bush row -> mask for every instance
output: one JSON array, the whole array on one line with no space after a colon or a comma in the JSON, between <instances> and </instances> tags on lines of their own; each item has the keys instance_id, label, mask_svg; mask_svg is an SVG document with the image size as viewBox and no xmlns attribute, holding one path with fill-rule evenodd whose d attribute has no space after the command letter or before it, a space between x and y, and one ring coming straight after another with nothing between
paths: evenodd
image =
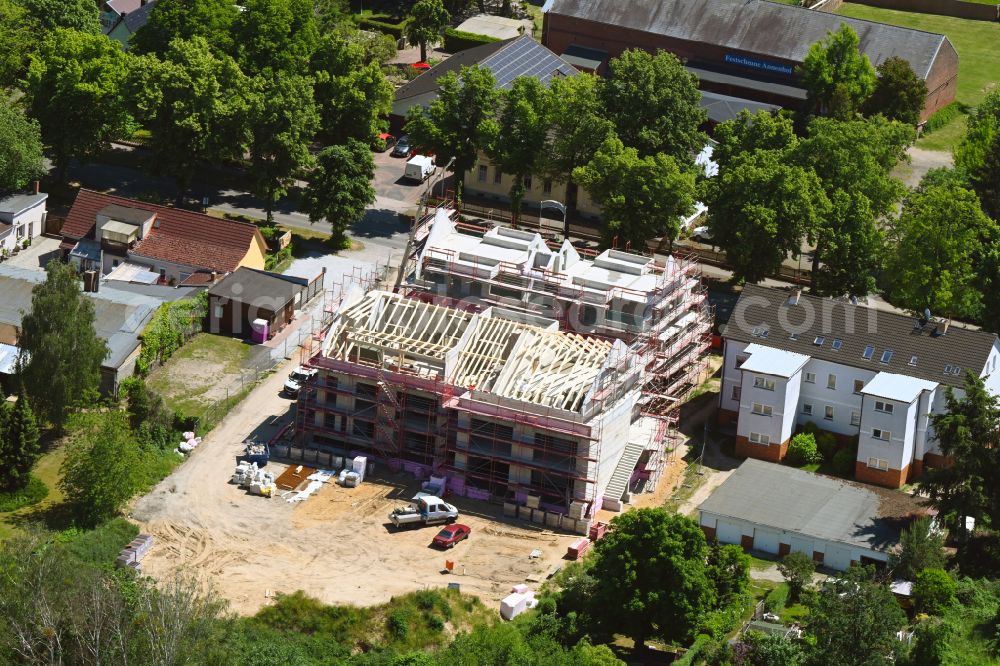
<instances>
[{"instance_id":1,"label":"bush row","mask_svg":"<svg viewBox=\"0 0 1000 666\"><path fill-rule=\"evenodd\" d=\"M386 15L375 15L370 17L366 16L362 17L357 20L357 24L360 29L367 29L389 35L398 40L403 37L403 31L409 19L405 19L397 23L391 23L379 19L386 18L390 18Z\"/></svg>"},{"instance_id":2,"label":"bush row","mask_svg":"<svg viewBox=\"0 0 1000 666\"><path fill-rule=\"evenodd\" d=\"M445 31L444 38L444 50L450 53L454 53L485 44L501 41L494 37L466 32L449 28Z\"/></svg>"},{"instance_id":3,"label":"bush row","mask_svg":"<svg viewBox=\"0 0 1000 666\"><path fill-rule=\"evenodd\" d=\"M925 123L922 128L921 133L926 134L933 132L942 127L966 112L966 109L964 105L956 101L940 109L931 116Z\"/></svg>"}]
</instances>

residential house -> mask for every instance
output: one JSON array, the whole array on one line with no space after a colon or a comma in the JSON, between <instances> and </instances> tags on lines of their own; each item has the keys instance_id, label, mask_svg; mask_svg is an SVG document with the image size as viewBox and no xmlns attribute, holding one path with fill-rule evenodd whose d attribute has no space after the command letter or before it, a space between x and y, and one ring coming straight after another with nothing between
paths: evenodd
<instances>
[{"instance_id":1,"label":"residential house","mask_svg":"<svg viewBox=\"0 0 1000 666\"><path fill-rule=\"evenodd\" d=\"M64 223L62 248L68 260L85 270L98 270L103 276L124 263L137 265L160 276L160 281L169 284L203 284L242 267L264 269L267 245L258 228L254 224L217 218L191 211L143 202L81 189Z\"/></svg>"},{"instance_id":2,"label":"residential house","mask_svg":"<svg viewBox=\"0 0 1000 666\"><path fill-rule=\"evenodd\" d=\"M899 542L901 532L914 518L929 513L921 499L905 493L865 485L759 460L747 459L699 507L699 524L709 539L781 557L792 552L804 553L819 565L835 570L847 570L852 564L877 565L886 563L892 550Z\"/></svg>"},{"instance_id":3,"label":"residential house","mask_svg":"<svg viewBox=\"0 0 1000 666\"><path fill-rule=\"evenodd\" d=\"M1000 342L996 334L912 317L842 301L821 298L793 291L746 285L723 332L724 352L719 410L719 421L736 425L736 454L780 462L794 433L809 421L837 436L844 443L859 443L854 475L859 480L895 488L919 476L925 465L938 466L946 463L935 440L929 415L945 411L945 393L950 387L960 396L967 371L983 379L989 393L1000 396Z\"/></svg>"},{"instance_id":4,"label":"residential house","mask_svg":"<svg viewBox=\"0 0 1000 666\"><path fill-rule=\"evenodd\" d=\"M110 38L120 43L124 51L128 50L131 37L146 25L157 0L112 0L105 5L118 8L121 12L110 11L102 15L102 23L107 19L109 23L105 30L105 34Z\"/></svg>"},{"instance_id":5,"label":"residential house","mask_svg":"<svg viewBox=\"0 0 1000 666\"><path fill-rule=\"evenodd\" d=\"M205 327L208 332L249 338L253 330L252 325L257 320L266 321L269 337L280 331L292 321L296 313L323 287L323 273L311 279L241 267L209 287L208 294L209 301Z\"/></svg>"},{"instance_id":6,"label":"residential house","mask_svg":"<svg viewBox=\"0 0 1000 666\"><path fill-rule=\"evenodd\" d=\"M14 252L15 247L21 247L43 233L47 217L46 202L48 194L35 192L30 194L13 194L0 198L0 254L7 256Z\"/></svg>"}]
</instances>

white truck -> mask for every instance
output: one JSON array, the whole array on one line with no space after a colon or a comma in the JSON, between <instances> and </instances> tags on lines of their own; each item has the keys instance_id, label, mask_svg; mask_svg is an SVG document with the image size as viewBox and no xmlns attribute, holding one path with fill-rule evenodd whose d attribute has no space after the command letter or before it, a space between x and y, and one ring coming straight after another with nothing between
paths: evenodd
<instances>
[{"instance_id":1,"label":"white truck","mask_svg":"<svg viewBox=\"0 0 1000 666\"><path fill-rule=\"evenodd\" d=\"M423 182L435 172L435 165L433 156L416 155L406 163L404 173L405 178L419 182Z\"/></svg>"},{"instance_id":2,"label":"white truck","mask_svg":"<svg viewBox=\"0 0 1000 666\"><path fill-rule=\"evenodd\" d=\"M455 521L459 515L457 508L432 495L418 494L410 506L397 508L388 516L394 526L398 527L416 525L429 525L439 523L450 523Z\"/></svg>"}]
</instances>

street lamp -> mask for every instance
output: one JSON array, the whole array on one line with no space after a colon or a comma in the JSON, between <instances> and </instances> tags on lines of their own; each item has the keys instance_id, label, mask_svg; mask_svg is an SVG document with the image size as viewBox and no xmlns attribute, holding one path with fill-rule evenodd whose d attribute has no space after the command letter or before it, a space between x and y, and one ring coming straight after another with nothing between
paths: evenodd
<instances>
[{"instance_id":1,"label":"street lamp","mask_svg":"<svg viewBox=\"0 0 1000 666\"><path fill-rule=\"evenodd\" d=\"M563 216L563 220L564 240L569 240L569 229L566 206L561 202L554 200L542 200L539 205L540 211L539 215L540 219L540 227L541 225L541 210L547 208L554 208L560 211Z\"/></svg>"}]
</instances>

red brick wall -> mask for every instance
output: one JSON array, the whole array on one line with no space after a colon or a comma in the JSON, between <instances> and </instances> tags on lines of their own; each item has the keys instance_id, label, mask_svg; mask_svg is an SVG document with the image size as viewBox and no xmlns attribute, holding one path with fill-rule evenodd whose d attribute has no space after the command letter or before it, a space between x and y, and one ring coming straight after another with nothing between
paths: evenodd
<instances>
[{"instance_id":1,"label":"red brick wall","mask_svg":"<svg viewBox=\"0 0 1000 666\"><path fill-rule=\"evenodd\" d=\"M925 453L923 460L925 466L930 467L945 467L950 466L953 462L951 458L939 454L929 453Z\"/></svg>"},{"instance_id":2,"label":"red brick wall","mask_svg":"<svg viewBox=\"0 0 1000 666\"><path fill-rule=\"evenodd\" d=\"M723 409L717 409L717 423L724 426L735 425L738 421L739 415L738 411Z\"/></svg>"},{"instance_id":3,"label":"red brick wall","mask_svg":"<svg viewBox=\"0 0 1000 666\"><path fill-rule=\"evenodd\" d=\"M857 460L855 470L855 478L860 481L890 488L900 488L906 483L908 467L905 467L901 470L888 469L883 471L869 467L864 463Z\"/></svg>"},{"instance_id":4,"label":"red brick wall","mask_svg":"<svg viewBox=\"0 0 1000 666\"><path fill-rule=\"evenodd\" d=\"M776 462L780 462L784 457L787 451L789 441L787 440L780 444L773 443L767 446L750 443L747 437L737 435L735 447L735 455L740 458L745 458L749 457Z\"/></svg>"}]
</instances>

